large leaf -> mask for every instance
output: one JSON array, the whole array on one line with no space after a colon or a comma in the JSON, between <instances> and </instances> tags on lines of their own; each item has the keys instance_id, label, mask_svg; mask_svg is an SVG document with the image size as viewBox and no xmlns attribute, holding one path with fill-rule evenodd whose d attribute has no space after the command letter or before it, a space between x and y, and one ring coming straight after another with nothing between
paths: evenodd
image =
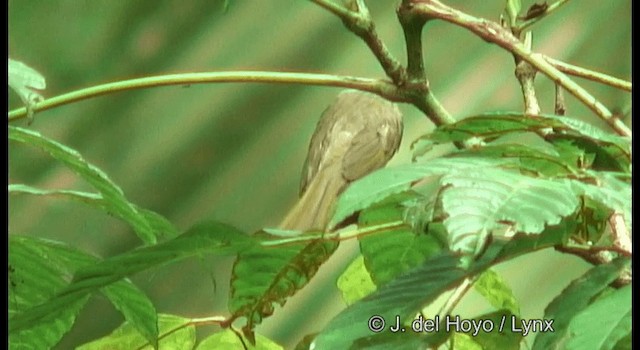
<instances>
[{"instance_id":1,"label":"large leaf","mask_svg":"<svg viewBox=\"0 0 640 350\"><path fill-rule=\"evenodd\" d=\"M95 262L96 258L71 247L55 242L34 238L9 235L9 308L8 313L10 330L13 325L13 319L27 313L30 308L43 303L65 287L71 279L73 274L77 269ZM31 348L49 348L56 344L74 323L77 314L87 301L88 297L81 297L74 300L70 300L66 307L36 323L30 324L28 328L9 331L10 348L14 349Z\"/></svg>"},{"instance_id":2,"label":"large leaf","mask_svg":"<svg viewBox=\"0 0 640 350\"><path fill-rule=\"evenodd\" d=\"M56 314L78 299L82 298L98 289L118 281L123 278L149 268L155 267L189 257L210 254L223 255L234 254L240 251L248 249L255 241L234 228L227 225L214 222L204 222L196 225L183 234L171 240L153 246L137 249L78 269L72 282L60 290L46 302L28 309L10 319L10 332L17 331L28 328L46 318Z\"/></svg>"},{"instance_id":3,"label":"large leaf","mask_svg":"<svg viewBox=\"0 0 640 350\"><path fill-rule=\"evenodd\" d=\"M137 287L127 279L125 279L101 288L101 292L106 296L116 309L118 309L124 316L126 321L132 326L150 343L157 348L158 342L158 316L155 307L149 298Z\"/></svg>"},{"instance_id":4,"label":"large leaf","mask_svg":"<svg viewBox=\"0 0 640 350\"><path fill-rule=\"evenodd\" d=\"M38 148L48 153L53 157L80 176L89 183L101 194L108 209L129 223L141 240L148 244L152 244L156 242L158 233L153 231L152 227L143 215L137 211L134 205L127 200L122 191L104 172L95 166L87 162L78 152L64 145L45 137L34 131L29 130L17 127L9 126L9 139L27 144Z\"/></svg>"},{"instance_id":5,"label":"large leaf","mask_svg":"<svg viewBox=\"0 0 640 350\"><path fill-rule=\"evenodd\" d=\"M157 349L175 349L186 350L194 348L196 341L196 333L195 326L190 324L191 320L174 315L158 314L158 325L160 336ZM107 336L85 344L77 348L79 350L98 350L121 349L140 349L149 350L154 349L147 339L139 332L137 328L127 322L125 322Z\"/></svg>"},{"instance_id":6,"label":"large leaf","mask_svg":"<svg viewBox=\"0 0 640 350\"><path fill-rule=\"evenodd\" d=\"M263 318L271 315L274 310L274 304L284 305L287 298L305 286L315 274L322 263L326 261L337 248L338 242L334 241L317 240L310 242L290 244L285 246L268 247L258 246L241 251L234 264L229 304L229 309L234 317L247 317L247 324L242 328L245 335L253 341L253 328L262 322ZM269 237L263 233L256 235L263 238Z\"/></svg>"},{"instance_id":7,"label":"large leaf","mask_svg":"<svg viewBox=\"0 0 640 350\"><path fill-rule=\"evenodd\" d=\"M572 337L572 325L573 321L582 311L587 309L594 298L608 288L610 284L618 278L621 271L628 267L630 262L628 258L618 258L610 263L594 267L578 279L574 281L557 297L549 304L545 311L544 319L553 321L553 332L541 332L536 337L533 349L543 349L564 348L566 341ZM630 300L626 300L620 305L623 309L613 315L619 323L626 313L625 305L631 306ZM607 315L601 314L591 314L595 317L590 320L596 325L603 325L599 322Z\"/></svg>"},{"instance_id":8,"label":"large leaf","mask_svg":"<svg viewBox=\"0 0 640 350\"><path fill-rule=\"evenodd\" d=\"M442 202L444 210L449 216L444 222L449 234L451 250L469 253L477 253L487 235L504 230L510 225L517 232L533 234L542 232L546 225L559 224L563 217L570 215L576 210L578 203L577 197L566 181L556 181L530 177L515 172L496 169L476 169L465 173L457 173L443 177L442 184L452 186L443 192Z\"/></svg>"},{"instance_id":9,"label":"large leaf","mask_svg":"<svg viewBox=\"0 0 640 350\"><path fill-rule=\"evenodd\" d=\"M400 227L379 231L374 234L364 236L359 238L360 248L366 266L374 283L379 286L393 279L399 275L421 264L427 259L440 254L445 244L436 235L419 232L408 226L398 226ZM381 203L363 211L358 219L361 227L403 220L405 213L405 208L399 203L388 201L388 203Z\"/></svg>"},{"instance_id":10,"label":"large leaf","mask_svg":"<svg viewBox=\"0 0 640 350\"><path fill-rule=\"evenodd\" d=\"M475 169L495 167L509 162L509 160L495 159L479 159L471 157L461 158L439 158L417 164L409 164L391 168L380 169L351 184L342 194L338 200L335 213L331 221L331 227L358 211L384 199L390 195L405 191L416 181L433 176L439 176L450 173L463 172Z\"/></svg>"},{"instance_id":11,"label":"large leaf","mask_svg":"<svg viewBox=\"0 0 640 350\"><path fill-rule=\"evenodd\" d=\"M598 299L574 317L570 323L568 331L570 335L569 339L565 342L566 349L611 349L623 338L631 334L632 328L631 310L632 308L631 297L632 289L630 284L626 286Z\"/></svg>"}]
</instances>

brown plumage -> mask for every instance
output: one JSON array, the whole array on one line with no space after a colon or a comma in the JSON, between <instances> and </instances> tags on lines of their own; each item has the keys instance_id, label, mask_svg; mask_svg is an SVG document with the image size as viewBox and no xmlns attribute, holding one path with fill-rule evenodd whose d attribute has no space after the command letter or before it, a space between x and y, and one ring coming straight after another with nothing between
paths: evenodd
<instances>
[{"instance_id":1,"label":"brown plumage","mask_svg":"<svg viewBox=\"0 0 640 350\"><path fill-rule=\"evenodd\" d=\"M300 193L301 197L282 222L279 228L293 230L326 230L333 211L336 199L349 183L385 165L397 151L402 137L402 116L396 105L374 94L351 90L347 90L339 94L336 99L323 113L312 136L302 175Z\"/></svg>"}]
</instances>

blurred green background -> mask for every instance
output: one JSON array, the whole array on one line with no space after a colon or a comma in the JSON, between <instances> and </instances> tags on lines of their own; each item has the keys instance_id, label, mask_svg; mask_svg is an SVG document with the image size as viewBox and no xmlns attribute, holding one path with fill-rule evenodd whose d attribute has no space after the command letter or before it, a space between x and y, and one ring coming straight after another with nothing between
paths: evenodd
<instances>
[{"instance_id":1,"label":"blurred green background","mask_svg":"<svg viewBox=\"0 0 640 350\"><path fill-rule=\"evenodd\" d=\"M32 129L78 150L85 158L105 171L134 203L161 213L182 230L204 219L218 219L248 232L277 224L296 199L300 172L307 150L307 144L319 115L339 90L334 88L287 85L243 84L220 84L157 88L125 92L75 103L37 114ZM332 15L308 1L274 0L229 0L226 9L223 0L167 1L59 0L55 1L9 0L9 56L38 70L47 78L46 98L89 86L131 78L170 73L235 70L262 70L315 72L383 78L382 70L364 45ZM457 118L493 110L522 110L519 87L513 75L513 58L495 45L490 45L462 29L443 22L429 23L424 33L426 67L431 86L442 103ZM630 80L631 68L631 1L574 0L532 28L534 50L562 60ZM111 256L140 245L130 229L121 222L80 204L42 197L14 196L9 198L9 233L35 236L64 241L100 256ZM192 260L142 274L133 279L157 302L158 310L194 318L225 313L229 267L228 260ZM545 251L501 267L521 300L524 317L541 317L545 304L588 266L576 258ZM9 183L24 183L43 188L90 189L85 183L45 155L22 145L9 144ZM310 304L294 323L293 310L283 310L267 322L263 331L290 348L304 332L318 330L342 304L335 299L332 307ZM106 334L123 320L107 301L98 297L79 316L77 325L58 348L64 349ZM395 15L396 1L371 0L367 2L383 39L398 59L404 61L403 36ZM400 153L392 160L392 165L410 161L409 143L434 126L412 106L402 105L406 130ZM631 95L612 88L577 80L612 110L630 110ZM497 21L505 1L449 1L445 3L477 16ZM553 112L553 85L541 75L536 81L543 112ZM604 127L588 110L568 96L568 114ZM332 299L331 283L311 288L317 295L311 300ZM479 299L471 298L462 308L482 310ZM15 93L9 93L9 109L22 106ZM525 10L534 1L523 1ZM215 328L203 328L201 336Z\"/></svg>"}]
</instances>

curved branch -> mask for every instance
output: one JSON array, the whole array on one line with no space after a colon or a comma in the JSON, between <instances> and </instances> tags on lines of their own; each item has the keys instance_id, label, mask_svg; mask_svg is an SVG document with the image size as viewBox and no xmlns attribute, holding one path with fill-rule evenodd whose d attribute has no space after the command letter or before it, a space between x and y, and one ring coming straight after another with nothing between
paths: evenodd
<instances>
[{"instance_id":1,"label":"curved branch","mask_svg":"<svg viewBox=\"0 0 640 350\"><path fill-rule=\"evenodd\" d=\"M457 25L469 30L486 41L497 45L526 61L553 81L560 85L606 122L619 134L623 136L631 136L631 130L618 118L613 115L602 103L546 60L543 55L531 51L510 32L499 24L485 19L475 17L450 7L437 0L422 0L414 2L413 9L415 13L428 19L437 18Z\"/></svg>"},{"instance_id":2,"label":"curved branch","mask_svg":"<svg viewBox=\"0 0 640 350\"><path fill-rule=\"evenodd\" d=\"M42 111L79 101L99 96L123 91L163 86L215 83L264 83L287 84L300 84L349 88L375 93L390 100L398 102L407 102L406 97L390 82L383 80L367 78L321 74L288 72L250 71L229 71L223 72L188 73L156 76L126 80L89 87L47 99L34 105L32 109L35 112ZM9 122L25 117L27 113L27 108L23 107L9 112L8 118Z\"/></svg>"}]
</instances>

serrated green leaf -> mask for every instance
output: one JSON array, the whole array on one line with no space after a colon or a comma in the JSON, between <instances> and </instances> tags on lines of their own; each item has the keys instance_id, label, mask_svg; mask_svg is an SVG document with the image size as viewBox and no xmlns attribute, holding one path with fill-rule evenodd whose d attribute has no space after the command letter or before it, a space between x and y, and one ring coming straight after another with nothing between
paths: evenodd
<instances>
[{"instance_id":1,"label":"serrated green leaf","mask_svg":"<svg viewBox=\"0 0 640 350\"><path fill-rule=\"evenodd\" d=\"M579 135L547 135L546 139L556 147L560 151L564 151L562 156L569 160L572 158L576 159L580 167L603 171L630 172L631 158L627 148L623 148L611 143L604 143Z\"/></svg>"},{"instance_id":2,"label":"serrated green leaf","mask_svg":"<svg viewBox=\"0 0 640 350\"><path fill-rule=\"evenodd\" d=\"M375 291L376 290L376 286L373 282L370 275L365 266L363 256L361 254L356 258L352 262L338 279L337 284L338 289L341 291L343 299L347 305L350 305Z\"/></svg>"},{"instance_id":3,"label":"serrated green leaf","mask_svg":"<svg viewBox=\"0 0 640 350\"><path fill-rule=\"evenodd\" d=\"M10 140L24 143L38 148L46 152L77 174L94 187L102 196L109 210L113 212L130 224L140 239L147 244L152 244L157 242L157 233L152 228L143 215L138 212L133 204L128 201L119 187L109 179L109 177L101 170L88 162L76 151L64 145L45 137L34 131L29 130L17 127L9 126L8 134Z\"/></svg>"},{"instance_id":4,"label":"serrated green leaf","mask_svg":"<svg viewBox=\"0 0 640 350\"><path fill-rule=\"evenodd\" d=\"M390 195L407 190L415 181L432 176L439 176L449 173L488 167L494 167L508 163L510 160L466 158L440 158L416 164L409 164L397 167L380 169L352 183L342 194L339 198L336 207L336 211L329 226L334 226L356 212L384 199Z\"/></svg>"},{"instance_id":5,"label":"serrated green leaf","mask_svg":"<svg viewBox=\"0 0 640 350\"><path fill-rule=\"evenodd\" d=\"M494 158L512 158L518 161L518 167L523 170L548 177L568 175L578 172L578 168L575 161L571 161L554 151L556 155L550 154L549 150L542 150L538 148L534 148L529 145L519 144L492 143L486 146L470 149L462 150L452 154L451 157L471 157Z\"/></svg>"},{"instance_id":6,"label":"serrated green leaf","mask_svg":"<svg viewBox=\"0 0 640 350\"><path fill-rule=\"evenodd\" d=\"M575 316L569 324L568 331L570 335L565 344L566 349L598 349L612 349L619 341L630 333L632 329L631 310L632 306L631 299L631 285L628 285L595 301Z\"/></svg>"},{"instance_id":7,"label":"serrated green leaf","mask_svg":"<svg viewBox=\"0 0 640 350\"><path fill-rule=\"evenodd\" d=\"M476 169L465 174L458 173L442 177L441 184L452 186L443 191L442 200L444 210L449 216L444 222L449 234L450 249L467 253L478 253L479 242L483 241L486 234L506 229L506 222L510 223L515 231L531 234L541 233L547 225L554 225L560 223L563 217L570 215L575 211L579 202L576 196L567 182L528 177L514 172L497 169Z\"/></svg>"},{"instance_id":8,"label":"serrated green leaf","mask_svg":"<svg viewBox=\"0 0 640 350\"><path fill-rule=\"evenodd\" d=\"M55 345L71 328L77 315L85 304L89 297L66 300L64 307L58 312L31 324L19 330L13 329L13 320L17 317L28 315L31 308L44 303L51 297L66 286L74 272L81 267L94 263L97 258L61 243L35 238L9 235L9 308L8 312L10 329L9 336L11 349L33 348L49 348Z\"/></svg>"},{"instance_id":9,"label":"serrated green leaf","mask_svg":"<svg viewBox=\"0 0 640 350\"><path fill-rule=\"evenodd\" d=\"M153 246L137 249L78 269L72 282L61 290L45 303L31 308L11 318L10 327L11 332L23 329L64 309L69 302L90 294L97 289L118 281L123 278L149 268L155 267L189 257L208 254L225 255L234 254L239 251L246 250L254 244L254 240L231 226L214 222L205 222L193 226L188 231L174 239Z\"/></svg>"},{"instance_id":10,"label":"serrated green leaf","mask_svg":"<svg viewBox=\"0 0 640 350\"><path fill-rule=\"evenodd\" d=\"M245 345L233 331L227 329L211 335L198 344L196 348L198 350L218 349L233 350L246 350ZM253 350L280 350L284 348L270 339L260 334L256 334L255 341L255 345L249 348Z\"/></svg>"},{"instance_id":11,"label":"serrated green leaf","mask_svg":"<svg viewBox=\"0 0 640 350\"><path fill-rule=\"evenodd\" d=\"M262 322L263 318L271 315L274 310L274 304L284 305L287 298L306 285L315 274L322 263L326 261L337 248L339 242L333 241L316 240L311 242L297 243L282 246L270 247L258 246L240 251L233 267L229 304L229 311L236 317L247 317L247 323L243 328L243 333L251 339L254 327ZM269 238L267 234L261 233L255 236L265 239Z\"/></svg>"},{"instance_id":12,"label":"serrated green leaf","mask_svg":"<svg viewBox=\"0 0 640 350\"><path fill-rule=\"evenodd\" d=\"M565 343L570 336L570 324L576 315L587 308L595 296L599 294L609 286L614 280L618 278L620 272L628 266L630 262L628 258L619 258L614 260L610 263L597 266L589 270L582 276L575 280L556 297L547 307L545 311L544 319L549 320L553 320L553 326L554 332L538 332L532 350L543 349L564 348ZM594 324L600 324L597 319L593 319Z\"/></svg>"},{"instance_id":13,"label":"serrated green leaf","mask_svg":"<svg viewBox=\"0 0 640 350\"><path fill-rule=\"evenodd\" d=\"M174 315L158 314L158 324L160 336L158 349L173 349L188 350L194 348L196 341L196 333L195 326L188 324L192 320ZM82 345L77 348L79 350L100 350L123 349L134 349L149 350L153 349L146 338L140 334L136 327L127 322L125 322L108 335L104 337Z\"/></svg>"},{"instance_id":14,"label":"serrated green leaf","mask_svg":"<svg viewBox=\"0 0 640 350\"><path fill-rule=\"evenodd\" d=\"M101 288L101 292L107 297L114 307L124 315L126 321L131 325L150 343L157 349L158 343L158 317L154 306L150 299L139 288L132 284L129 280L125 279L105 287Z\"/></svg>"},{"instance_id":15,"label":"serrated green leaf","mask_svg":"<svg viewBox=\"0 0 640 350\"><path fill-rule=\"evenodd\" d=\"M492 112L483 114L466 117L454 123L443 125L437 128L430 134L423 137L432 141L437 144L452 142L463 142L473 138L479 138L487 142L493 141L497 138L511 133L534 132L545 129L565 126L562 123L555 119L542 116L527 116L518 112Z\"/></svg>"},{"instance_id":16,"label":"serrated green leaf","mask_svg":"<svg viewBox=\"0 0 640 350\"><path fill-rule=\"evenodd\" d=\"M423 261L441 253L443 245L439 238L433 235L417 232L409 226L401 226L392 229L382 230L372 235L367 235L359 238L360 249L363 256L365 265L375 285L381 285L414 267L420 265ZM402 195L395 198L389 197L382 202L362 211L359 217L359 227L365 227L397 221L402 221L405 215L405 208L400 201L410 197Z\"/></svg>"},{"instance_id":17,"label":"serrated green leaf","mask_svg":"<svg viewBox=\"0 0 640 350\"><path fill-rule=\"evenodd\" d=\"M108 213L112 213L124 221L128 218L121 216L121 212L114 212L110 211L109 203L103 198L101 194L70 190L49 190L37 188L23 184L10 184L8 188L9 194L26 194L55 197L73 200L81 202L104 211ZM146 220L154 232L159 236L166 239L176 237L178 230L168 220L159 214L149 210L133 205L137 212L141 214Z\"/></svg>"},{"instance_id":18,"label":"serrated green leaf","mask_svg":"<svg viewBox=\"0 0 640 350\"><path fill-rule=\"evenodd\" d=\"M492 306L498 310L507 310L512 314L518 316L520 313L520 309L517 301L511 289L503 278L497 273L491 269L488 269L480 275L474 284L474 289L482 295Z\"/></svg>"}]
</instances>

